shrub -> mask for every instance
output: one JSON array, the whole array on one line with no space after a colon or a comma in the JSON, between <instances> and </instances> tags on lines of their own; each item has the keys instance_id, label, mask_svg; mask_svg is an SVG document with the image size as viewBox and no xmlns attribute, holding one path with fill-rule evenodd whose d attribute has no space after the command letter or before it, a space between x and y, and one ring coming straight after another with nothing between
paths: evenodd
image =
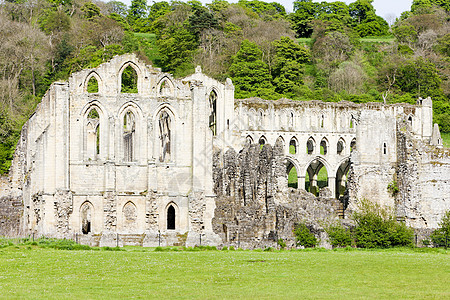
<instances>
[{"instance_id":1,"label":"shrub","mask_svg":"<svg viewBox=\"0 0 450 300\"><path fill-rule=\"evenodd\" d=\"M228 250L227 246L223 246L221 250L223 251L227 251Z\"/></svg>"},{"instance_id":2,"label":"shrub","mask_svg":"<svg viewBox=\"0 0 450 300\"><path fill-rule=\"evenodd\" d=\"M329 237L330 242L333 247L344 247L351 246L352 242L352 239L351 232L340 225L333 225L325 229Z\"/></svg>"},{"instance_id":3,"label":"shrub","mask_svg":"<svg viewBox=\"0 0 450 300\"><path fill-rule=\"evenodd\" d=\"M305 248L314 247L318 244L318 242L314 234L310 232L309 228L304 224L299 224L295 226L294 234L296 237L297 245L301 245L305 247Z\"/></svg>"},{"instance_id":4,"label":"shrub","mask_svg":"<svg viewBox=\"0 0 450 300\"><path fill-rule=\"evenodd\" d=\"M279 238L277 241L277 243L280 247L282 250L286 248L286 244L282 238Z\"/></svg>"},{"instance_id":5,"label":"shrub","mask_svg":"<svg viewBox=\"0 0 450 300\"><path fill-rule=\"evenodd\" d=\"M234 251L235 250L234 246L230 246L229 249L230 251Z\"/></svg>"},{"instance_id":6,"label":"shrub","mask_svg":"<svg viewBox=\"0 0 450 300\"><path fill-rule=\"evenodd\" d=\"M431 235L431 239L435 247L444 247L442 246L448 247L449 242L450 238L450 210L444 214L444 215L440 223L439 224L439 228L433 231Z\"/></svg>"},{"instance_id":7,"label":"shrub","mask_svg":"<svg viewBox=\"0 0 450 300\"><path fill-rule=\"evenodd\" d=\"M379 205L363 200L359 206L359 210L354 213L353 217L357 224L354 233L357 246L363 248L383 248L399 246L413 246L413 230L402 223L397 222L393 214Z\"/></svg>"}]
</instances>

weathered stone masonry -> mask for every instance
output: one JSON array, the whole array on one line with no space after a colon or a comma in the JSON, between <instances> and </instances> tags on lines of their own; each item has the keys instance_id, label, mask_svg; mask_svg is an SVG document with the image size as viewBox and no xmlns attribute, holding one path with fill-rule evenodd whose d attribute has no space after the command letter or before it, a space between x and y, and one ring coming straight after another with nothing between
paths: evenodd
<instances>
[{"instance_id":1,"label":"weathered stone masonry","mask_svg":"<svg viewBox=\"0 0 450 300\"><path fill-rule=\"evenodd\" d=\"M450 168L448 148L443 150L438 128L432 128L432 100L420 99L416 105L401 104L389 105L378 103L358 104L347 102L333 103L251 99L235 100L232 80L221 83L204 75L199 67L193 75L180 80L142 63L133 55L122 55L96 68L74 73L67 82L54 83L23 129L9 176L2 179L0 193L1 234L30 234L74 238L81 242L96 245L132 244L150 246L207 244L240 246L249 248L275 245L277 237L293 243L292 229L295 223L305 222L319 234L322 220L336 221L338 213L347 217L357 206L359 199L365 198L395 208L398 217L417 229L426 231L436 227L443 213L450 208L449 190ZM127 67L137 73L137 93L122 93L121 88L122 74ZM298 189L287 188L287 175L293 167L297 171ZM327 188L319 190L318 173L324 167L328 175ZM98 93L88 93L87 85L92 78L98 82ZM396 181L400 192L394 195L386 187ZM305 186L318 193L319 198L303 190Z\"/></svg>"}]
</instances>

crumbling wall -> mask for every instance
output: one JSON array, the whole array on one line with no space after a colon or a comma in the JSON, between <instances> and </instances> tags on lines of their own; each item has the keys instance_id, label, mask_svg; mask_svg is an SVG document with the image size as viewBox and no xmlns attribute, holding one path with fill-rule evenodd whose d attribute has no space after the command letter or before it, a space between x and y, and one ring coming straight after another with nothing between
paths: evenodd
<instances>
[{"instance_id":1,"label":"crumbling wall","mask_svg":"<svg viewBox=\"0 0 450 300\"><path fill-rule=\"evenodd\" d=\"M214 156L213 172L215 185L214 190L217 196L215 214L212 222L214 232L220 236L224 245L245 248L260 248L270 246L275 247L278 239L282 238L290 247L294 246L294 240L293 232L295 224L306 223L318 235L323 237L323 224L337 218L338 201L334 199L329 191L322 191L320 199L303 190L291 189L287 187L287 179L285 159L281 143L273 147L267 143L261 150L259 145L248 144L237 154L232 148L223 153L216 149Z\"/></svg>"},{"instance_id":2,"label":"crumbling wall","mask_svg":"<svg viewBox=\"0 0 450 300\"><path fill-rule=\"evenodd\" d=\"M21 229L22 227L24 206L23 208L22 194L21 190L16 189L12 188L12 185L9 179L5 177L0 177L0 236L17 236L22 233Z\"/></svg>"},{"instance_id":3,"label":"crumbling wall","mask_svg":"<svg viewBox=\"0 0 450 300\"><path fill-rule=\"evenodd\" d=\"M398 162L396 170L397 183L399 192L396 195L396 205L397 215L405 219L408 225L418 230L437 228L440 221L445 212L450 209L450 149L440 148L426 143L422 140L415 137L411 132L408 123L400 121L397 127L397 152Z\"/></svg>"}]
</instances>

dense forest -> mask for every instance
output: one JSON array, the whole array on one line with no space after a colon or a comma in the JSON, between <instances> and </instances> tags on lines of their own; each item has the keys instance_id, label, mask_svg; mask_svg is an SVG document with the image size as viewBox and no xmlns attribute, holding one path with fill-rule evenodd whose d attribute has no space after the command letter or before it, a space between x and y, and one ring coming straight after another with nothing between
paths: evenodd
<instances>
[{"instance_id":1,"label":"dense forest","mask_svg":"<svg viewBox=\"0 0 450 300\"><path fill-rule=\"evenodd\" d=\"M294 2L294 13L287 13L283 6L275 2L268 3L257 0L242 0L234 4L221 0L216 0L206 6L195 0L186 3L178 1L146 3L146 0L133 0L129 7L120 1L52 0L2 0L0 7L0 174L8 171L13 152L22 126L52 82L67 79L72 72L97 66L118 54L134 52L143 60L179 77L190 74L196 65L201 65L206 74L220 80L230 77L236 88L236 98L257 97L268 99L289 98L294 100L353 101L359 103L377 101L388 103L405 102L414 103L418 97L432 97L434 101L434 117L443 132L450 132L450 2L446 0L414 0L411 9L389 24L376 14L370 0L358 0L348 5L343 2L316 3L311 0L298 0Z\"/></svg>"}]
</instances>

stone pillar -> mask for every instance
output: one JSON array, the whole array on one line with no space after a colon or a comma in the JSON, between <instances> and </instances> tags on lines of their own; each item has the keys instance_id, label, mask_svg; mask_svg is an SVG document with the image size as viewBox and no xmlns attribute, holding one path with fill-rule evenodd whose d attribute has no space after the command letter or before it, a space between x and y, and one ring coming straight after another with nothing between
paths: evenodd
<instances>
[{"instance_id":1,"label":"stone pillar","mask_svg":"<svg viewBox=\"0 0 450 300\"><path fill-rule=\"evenodd\" d=\"M298 181L298 188L301 189L305 189L305 187L306 179L304 175L303 176L299 175L301 176L298 175L297 177Z\"/></svg>"},{"instance_id":2,"label":"stone pillar","mask_svg":"<svg viewBox=\"0 0 450 300\"><path fill-rule=\"evenodd\" d=\"M334 177L328 177L328 187L331 191L334 198L336 194L336 178Z\"/></svg>"}]
</instances>

